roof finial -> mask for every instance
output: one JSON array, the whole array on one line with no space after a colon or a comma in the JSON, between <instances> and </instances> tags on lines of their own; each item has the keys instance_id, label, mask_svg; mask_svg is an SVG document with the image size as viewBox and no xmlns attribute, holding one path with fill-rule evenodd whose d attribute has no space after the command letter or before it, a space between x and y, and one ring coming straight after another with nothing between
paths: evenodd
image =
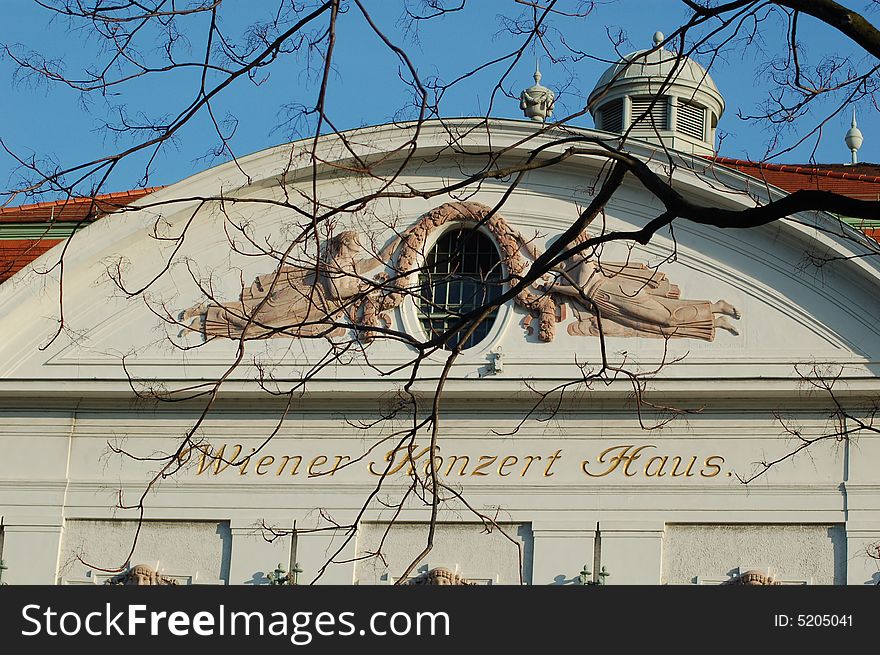
<instances>
[{"instance_id":1,"label":"roof finial","mask_svg":"<svg viewBox=\"0 0 880 655\"><path fill-rule=\"evenodd\" d=\"M857 151L861 146L863 142L863 136L857 125L855 112L855 108L853 108L853 113L851 127L847 132L845 136L845 142L851 153L851 165L854 165L858 163Z\"/></svg>"},{"instance_id":2,"label":"roof finial","mask_svg":"<svg viewBox=\"0 0 880 655\"><path fill-rule=\"evenodd\" d=\"M539 84L542 77L539 68L539 62L536 58L536 67L534 75L535 85L522 91L520 98L520 108L524 111L525 116L535 121L546 121L551 115L554 107L555 95L552 90Z\"/></svg>"},{"instance_id":3,"label":"roof finial","mask_svg":"<svg viewBox=\"0 0 880 655\"><path fill-rule=\"evenodd\" d=\"M663 33L658 31L653 34L653 42L655 47L659 46L664 41L665 37Z\"/></svg>"}]
</instances>

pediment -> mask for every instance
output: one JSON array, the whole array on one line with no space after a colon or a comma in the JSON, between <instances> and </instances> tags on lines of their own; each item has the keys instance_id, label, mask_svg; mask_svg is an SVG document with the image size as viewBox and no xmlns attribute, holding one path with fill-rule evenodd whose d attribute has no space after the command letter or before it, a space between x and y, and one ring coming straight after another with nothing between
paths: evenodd
<instances>
[{"instance_id":1,"label":"pediment","mask_svg":"<svg viewBox=\"0 0 880 655\"><path fill-rule=\"evenodd\" d=\"M141 200L136 210L101 220L75 236L77 247L64 264L64 332L52 341L58 326L57 274L38 275L55 254L50 253L0 288L2 378L61 380L141 378L163 380L209 379L231 366L243 334L248 337L243 365L232 374L246 379L262 372L293 379L323 362L329 347L345 352L318 375L324 380L405 378L407 371L393 373L416 352L404 337L387 338L387 332L424 340L424 325L415 301L416 273L432 245L449 226L476 224L496 244L507 276L526 276L533 261L549 248L587 203L600 166L588 158L559 170L535 171L508 197L505 183L485 180L464 197L384 199L363 210L342 214L316 243L288 249L305 219L290 202L298 183L276 177L290 154L282 147L241 160L239 166L256 168L245 183L229 165L208 171ZM720 230L682 221L644 246L606 243L596 257L570 259L553 277L535 281L502 305L486 338L458 358L452 376L514 380L569 378L581 365L596 366L601 360L600 322L608 361L648 369L665 362L664 374L676 378L791 376L794 364L843 364L858 375L875 372L880 353L878 270L872 262L858 257L860 245L849 235L806 227L831 218L813 216L749 230ZM657 214L658 204L644 189L629 181L587 234L636 229ZM399 184L430 186L455 170L454 156L431 156ZM318 184L328 205L351 197L366 182L334 173L323 176ZM678 183L682 191L710 198L714 188L686 170ZM447 359L442 350L427 354L422 370L435 378ZM381 291L361 297L366 282L383 281ZM523 126L515 124L497 135L514 139ZM738 195L718 193L718 202L730 207ZM815 255L836 260L817 267L810 261ZM724 183L733 188L742 181L733 172ZM125 291L111 280L121 271ZM146 294L126 295L148 284Z\"/></svg>"}]
</instances>

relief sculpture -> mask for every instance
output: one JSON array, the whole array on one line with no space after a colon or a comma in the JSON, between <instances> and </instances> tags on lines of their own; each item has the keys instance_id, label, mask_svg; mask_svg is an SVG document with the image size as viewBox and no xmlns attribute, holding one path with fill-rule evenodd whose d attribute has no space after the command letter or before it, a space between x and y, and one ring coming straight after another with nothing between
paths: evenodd
<instances>
[{"instance_id":1,"label":"relief sculpture","mask_svg":"<svg viewBox=\"0 0 880 655\"><path fill-rule=\"evenodd\" d=\"M312 265L286 264L255 278L234 302L205 301L179 313L186 332L199 332L207 340L214 338L242 339L339 337L352 328L365 343L375 336L377 326L391 326L390 312L413 296L414 280L425 256L429 235L447 224L479 225L494 238L509 285L521 280L542 252L488 205L472 202L448 202L423 214L416 223L396 236L376 255L363 248L357 231L346 230L321 243L321 254ZM567 333L577 336L599 336L618 337L685 338L713 341L718 328L736 336L740 332L732 321L741 318L738 309L724 299L715 301L683 299L679 288L664 273L639 262L607 262L577 253L554 271L520 290L513 302L527 312L523 322L526 332L545 342L554 340L556 323L565 320L564 306L570 306L574 319L567 324ZM584 233L577 240L582 243L588 236Z\"/></svg>"},{"instance_id":2,"label":"relief sculpture","mask_svg":"<svg viewBox=\"0 0 880 655\"><path fill-rule=\"evenodd\" d=\"M766 586L781 585L781 583L770 576L760 571L754 570L749 570L722 584L728 585L741 586Z\"/></svg>"},{"instance_id":3,"label":"relief sculpture","mask_svg":"<svg viewBox=\"0 0 880 655\"><path fill-rule=\"evenodd\" d=\"M177 581L162 575L149 566L144 564L139 564L132 567L127 571L119 575L107 580L105 584L112 585L128 585L137 586L178 585Z\"/></svg>"},{"instance_id":4,"label":"relief sculpture","mask_svg":"<svg viewBox=\"0 0 880 655\"><path fill-rule=\"evenodd\" d=\"M358 305L349 301L364 294L372 285L366 274L379 267L382 262L373 256L365 255L355 231L344 231L328 240L316 266L282 265L278 271L258 276L249 287L243 290L238 301L223 303L201 303L182 312L180 318L192 329L203 333L206 339L213 337L242 338L340 336L346 329L340 324Z\"/></svg>"},{"instance_id":5,"label":"relief sculpture","mask_svg":"<svg viewBox=\"0 0 880 655\"><path fill-rule=\"evenodd\" d=\"M599 318L604 336L675 338L689 338L710 341L714 340L716 327L737 336L739 332L730 319L740 319L740 312L726 300L717 301L680 299L680 287L671 283L665 274L642 264L626 262L600 262L578 253L569 259L553 282L544 286L548 292L566 297L575 307L574 312L576 320L567 327L570 335L599 336Z\"/></svg>"},{"instance_id":6,"label":"relief sculpture","mask_svg":"<svg viewBox=\"0 0 880 655\"><path fill-rule=\"evenodd\" d=\"M461 586L475 586L476 583L463 577L451 570L444 567L436 567L409 581L408 584L413 585L440 586L444 585Z\"/></svg>"}]
</instances>

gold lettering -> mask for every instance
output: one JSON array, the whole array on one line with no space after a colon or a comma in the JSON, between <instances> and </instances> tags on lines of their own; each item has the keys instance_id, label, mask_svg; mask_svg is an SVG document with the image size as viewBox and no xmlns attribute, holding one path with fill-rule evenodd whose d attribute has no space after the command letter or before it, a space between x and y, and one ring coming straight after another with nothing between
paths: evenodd
<instances>
[{"instance_id":1,"label":"gold lettering","mask_svg":"<svg viewBox=\"0 0 880 655\"><path fill-rule=\"evenodd\" d=\"M646 465L644 470L646 477L660 477L665 476L664 468L668 460L668 456L655 456L650 459ZM655 474L650 472L650 468L655 461L660 461L661 463Z\"/></svg>"},{"instance_id":2,"label":"gold lettering","mask_svg":"<svg viewBox=\"0 0 880 655\"><path fill-rule=\"evenodd\" d=\"M550 456L550 460L545 468L544 477L549 477L555 474L549 471L551 467L552 467L556 460L561 457L561 449L560 449Z\"/></svg>"},{"instance_id":3,"label":"gold lettering","mask_svg":"<svg viewBox=\"0 0 880 655\"><path fill-rule=\"evenodd\" d=\"M339 468L344 459L346 462L351 460L351 456L344 456L336 455L335 458L335 462L330 472L331 477Z\"/></svg>"},{"instance_id":4,"label":"gold lettering","mask_svg":"<svg viewBox=\"0 0 880 655\"><path fill-rule=\"evenodd\" d=\"M417 460L421 459L424 455L428 453L430 447L424 447L414 458L412 455L414 448L409 449L409 453L407 459L409 463L407 473L409 476L413 476L415 472L415 464ZM429 462L430 458L425 461Z\"/></svg>"},{"instance_id":5,"label":"gold lettering","mask_svg":"<svg viewBox=\"0 0 880 655\"><path fill-rule=\"evenodd\" d=\"M510 475L510 473L505 473L504 471L505 467L510 466L517 463L518 459L516 456L506 456L502 461L498 468L498 472L499 476L506 477Z\"/></svg>"},{"instance_id":6,"label":"gold lettering","mask_svg":"<svg viewBox=\"0 0 880 655\"><path fill-rule=\"evenodd\" d=\"M214 464L214 475L218 475L222 471L229 467L231 463L236 461L240 455L243 447L239 444L236 444L234 448L235 454L228 459L224 458L226 444L224 444L215 455L212 456L212 460Z\"/></svg>"},{"instance_id":7,"label":"gold lettering","mask_svg":"<svg viewBox=\"0 0 880 655\"><path fill-rule=\"evenodd\" d=\"M197 475L201 474L209 468L212 460L210 460L210 447L206 445L198 449L201 453L200 461L198 466Z\"/></svg>"},{"instance_id":8,"label":"gold lettering","mask_svg":"<svg viewBox=\"0 0 880 655\"><path fill-rule=\"evenodd\" d=\"M309 477L316 477L324 474L321 472L316 472L313 470L316 466L320 466L327 463L328 459L325 455L318 455L311 461L308 467L307 471Z\"/></svg>"},{"instance_id":9,"label":"gold lettering","mask_svg":"<svg viewBox=\"0 0 880 655\"><path fill-rule=\"evenodd\" d=\"M257 451L254 447L248 456L244 460L240 466L240 475L247 475L247 468L251 459L252 455Z\"/></svg>"},{"instance_id":10,"label":"gold lettering","mask_svg":"<svg viewBox=\"0 0 880 655\"><path fill-rule=\"evenodd\" d=\"M386 475L392 475L400 471L404 465L409 464L408 471L409 476L414 474L414 463L429 451L429 447L425 447L413 458L413 452L416 448L416 444L411 444L407 446L402 446L390 451L385 455L384 460L389 463L389 467L387 471L377 471L373 469L375 462L369 462L368 469L370 473L379 477ZM390 466L395 462L398 453L405 450L405 455L396 466Z\"/></svg>"},{"instance_id":11,"label":"gold lettering","mask_svg":"<svg viewBox=\"0 0 880 655\"><path fill-rule=\"evenodd\" d=\"M597 461L600 464L606 464L606 456L617 450L621 450L620 454L616 455L609 460L609 466L603 473L592 473L586 469L590 460L584 460L581 467L583 472L590 477L603 477L613 472L619 465L628 452L632 445L617 445L608 448L601 453Z\"/></svg>"},{"instance_id":12,"label":"gold lettering","mask_svg":"<svg viewBox=\"0 0 880 655\"><path fill-rule=\"evenodd\" d=\"M286 456L282 456L282 461L281 465L278 469L276 476L281 476L288 462L295 460L296 461L291 470L290 476L296 475L298 471L298 467L302 464L302 456L298 455L292 457L284 455Z\"/></svg>"},{"instance_id":13,"label":"gold lettering","mask_svg":"<svg viewBox=\"0 0 880 655\"><path fill-rule=\"evenodd\" d=\"M438 455L433 456L434 468L434 472L440 473L443 462L443 458ZM431 466L432 458L427 458L425 462L424 469L424 474L426 478L431 477ZM435 448L439 452L439 446Z\"/></svg>"},{"instance_id":14,"label":"gold lettering","mask_svg":"<svg viewBox=\"0 0 880 655\"><path fill-rule=\"evenodd\" d=\"M466 456L451 455L449 461L449 466L447 467L446 476L450 476L451 474L452 468L459 460L463 460L461 467L459 471L459 476L463 476L466 475L465 470L469 462L469 457L465 455Z\"/></svg>"},{"instance_id":15,"label":"gold lettering","mask_svg":"<svg viewBox=\"0 0 880 655\"><path fill-rule=\"evenodd\" d=\"M713 477L721 472L721 468L720 464L724 463L724 458L718 455L714 456L707 457L704 463L705 466L716 469L711 473L707 473L703 470L700 471L700 475L704 477ZM719 464L715 464L710 461L713 460L720 460Z\"/></svg>"},{"instance_id":16,"label":"gold lettering","mask_svg":"<svg viewBox=\"0 0 880 655\"><path fill-rule=\"evenodd\" d=\"M486 461L478 465L471 474L471 476L484 476L489 475L481 470L492 465L497 460L497 456L482 455L480 458L480 462Z\"/></svg>"},{"instance_id":17,"label":"gold lettering","mask_svg":"<svg viewBox=\"0 0 880 655\"><path fill-rule=\"evenodd\" d=\"M389 465L387 471L376 471L373 467L375 462L370 462L368 466L369 473L379 477L386 475L392 475L398 472L407 462L411 462L412 451L415 447L415 443L409 446L401 446L386 453L384 459ZM406 450L406 454L396 466L390 466L396 461L397 453Z\"/></svg>"},{"instance_id":18,"label":"gold lettering","mask_svg":"<svg viewBox=\"0 0 880 655\"><path fill-rule=\"evenodd\" d=\"M368 471L373 475L377 476L381 476L385 475L385 472L378 472L374 471L373 467L375 462L371 461L368 465ZM396 450L392 450L387 453L384 459L389 463L393 462Z\"/></svg>"},{"instance_id":19,"label":"gold lettering","mask_svg":"<svg viewBox=\"0 0 880 655\"><path fill-rule=\"evenodd\" d=\"M693 456L686 470L682 473L677 473L678 467L682 462L682 458L678 456L673 458L674 464L671 474L674 477L679 477L683 475L687 477L692 477L691 469L695 463L698 457Z\"/></svg>"},{"instance_id":20,"label":"gold lettering","mask_svg":"<svg viewBox=\"0 0 880 655\"><path fill-rule=\"evenodd\" d=\"M474 467L471 469L471 455L439 456L439 446L432 457L427 456L431 447L420 447L416 444L408 444L387 452L383 459L387 467L387 472L380 465L381 460L374 460L368 463L368 471L375 476L393 475L407 470L409 475L415 475L416 466L428 477L433 466L438 474L478 477L490 476L494 473L501 477L509 477L519 467L519 477L525 478L534 462L541 462L543 466L542 477L553 477L556 472L553 468L562 457L561 447L545 457L534 455L474 455ZM302 455L286 456L267 455L256 457L256 448L243 457L243 444L223 443L216 451L208 444L196 445L182 450L176 457L181 466L193 460L193 450L197 450L196 476L208 472L216 476L232 466L238 468L240 475L246 475L253 459L255 476L266 476L274 469L277 478L289 471L291 476L296 476L303 465L309 478L331 475L351 464L353 457L346 455L317 455L305 463ZM704 478L717 477L723 470L725 458L719 455L707 456L696 471L698 456L655 455L648 458L644 451L658 448L653 444L617 444L604 449L595 460L585 459L580 464L584 474L592 478L604 477L619 471L627 478L636 477L641 473L646 477L694 477L697 473ZM637 461L644 456L647 460L643 467L635 468Z\"/></svg>"},{"instance_id":21,"label":"gold lettering","mask_svg":"<svg viewBox=\"0 0 880 655\"><path fill-rule=\"evenodd\" d=\"M624 475L627 477L632 477L638 474L634 473L636 472L630 473L629 470L629 466L637 459L641 456L640 453L643 450L647 448L654 448L657 446L651 445L644 445L635 449L632 454L628 456L627 461L624 467Z\"/></svg>"},{"instance_id":22,"label":"gold lettering","mask_svg":"<svg viewBox=\"0 0 880 655\"><path fill-rule=\"evenodd\" d=\"M269 471L261 471L261 469L264 465L269 466L275 461L275 456L268 455L260 458L255 468L256 475L264 475Z\"/></svg>"},{"instance_id":23,"label":"gold lettering","mask_svg":"<svg viewBox=\"0 0 880 655\"><path fill-rule=\"evenodd\" d=\"M396 473L409 463L411 468L411 463L412 451L415 445L401 448L394 451L390 454L390 460L388 455L386 455L386 460L390 462L394 462L397 456L398 451L402 450L404 454L399 464L388 471L388 475L392 475Z\"/></svg>"},{"instance_id":24,"label":"gold lettering","mask_svg":"<svg viewBox=\"0 0 880 655\"><path fill-rule=\"evenodd\" d=\"M524 467L521 473L521 477L525 476L530 466L533 461L543 459L539 456L533 456L529 455L524 458L529 460Z\"/></svg>"}]
</instances>

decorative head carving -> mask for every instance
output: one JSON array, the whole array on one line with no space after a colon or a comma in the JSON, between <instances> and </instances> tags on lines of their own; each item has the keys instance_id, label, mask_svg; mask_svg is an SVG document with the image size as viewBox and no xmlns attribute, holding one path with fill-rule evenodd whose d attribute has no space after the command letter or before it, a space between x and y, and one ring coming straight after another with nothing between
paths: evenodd
<instances>
[{"instance_id":1,"label":"decorative head carving","mask_svg":"<svg viewBox=\"0 0 880 655\"><path fill-rule=\"evenodd\" d=\"M113 578L107 581L107 584L118 585L152 586L157 585L178 585L177 581L158 574L153 568L145 564L139 564L132 567L128 571Z\"/></svg>"},{"instance_id":2,"label":"decorative head carving","mask_svg":"<svg viewBox=\"0 0 880 655\"><path fill-rule=\"evenodd\" d=\"M759 586L770 585L780 585L781 583L775 580L770 576L758 570L750 570L741 574L736 578L724 584L735 585Z\"/></svg>"},{"instance_id":3,"label":"decorative head carving","mask_svg":"<svg viewBox=\"0 0 880 655\"><path fill-rule=\"evenodd\" d=\"M332 261L339 258L343 259L352 257L360 253L361 249L359 237L357 232L353 230L345 230L335 235L328 241L325 256L325 261Z\"/></svg>"},{"instance_id":4,"label":"decorative head carving","mask_svg":"<svg viewBox=\"0 0 880 655\"><path fill-rule=\"evenodd\" d=\"M473 586L477 584L466 579L447 568L441 567L437 567L414 579L409 583L415 585L458 585Z\"/></svg>"}]
</instances>

